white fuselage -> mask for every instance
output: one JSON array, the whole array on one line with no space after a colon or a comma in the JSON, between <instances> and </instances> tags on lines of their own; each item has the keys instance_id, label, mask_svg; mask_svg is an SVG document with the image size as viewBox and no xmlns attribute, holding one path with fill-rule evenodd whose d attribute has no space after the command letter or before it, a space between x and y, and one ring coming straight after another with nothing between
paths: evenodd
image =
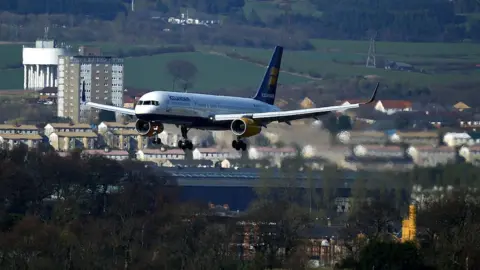
<instances>
[{"instance_id":1,"label":"white fuselage","mask_svg":"<svg viewBox=\"0 0 480 270\"><path fill-rule=\"evenodd\" d=\"M204 129L228 129L231 123L214 123L209 120L213 115L222 114L247 114L265 112L275 112L281 110L277 107L254 99L237 97L174 92L155 91L143 95L136 104L135 111L137 118L148 121L157 122L168 124L185 125L195 128Z\"/></svg>"}]
</instances>

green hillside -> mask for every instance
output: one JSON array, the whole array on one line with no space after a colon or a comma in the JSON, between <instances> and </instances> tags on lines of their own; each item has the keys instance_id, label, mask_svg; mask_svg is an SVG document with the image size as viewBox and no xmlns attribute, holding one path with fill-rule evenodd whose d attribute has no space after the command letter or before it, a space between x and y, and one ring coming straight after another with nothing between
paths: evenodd
<instances>
[{"instance_id":1,"label":"green hillside","mask_svg":"<svg viewBox=\"0 0 480 270\"><path fill-rule=\"evenodd\" d=\"M126 58L125 63L125 86L153 90L172 89L172 80L165 67L166 63L171 60L180 59L188 60L196 65L199 71L194 82L194 87L195 91L207 91L224 88L250 87L254 87L258 85L263 75L264 71L262 67L243 61L226 58L221 56L199 53L185 53L163 54L151 56ZM9 68L11 67L21 65L22 56L21 51L22 45L0 45L0 89L19 89L23 88L23 68ZM279 83L284 84L291 84L304 82L308 79L285 74L280 77ZM120 48L120 47L112 45L105 50L114 52ZM127 50L139 46L126 46L121 48Z\"/></svg>"},{"instance_id":2,"label":"green hillside","mask_svg":"<svg viewBox=\"0 0 480 270\"><path fill-rule=\"evenodd\" d=\"M434 84L446 84L458 82L466 82L480 80L479 71L475 66L480 63L480 46L468 43L426 43L376 42L376 52L377 59L396 61L409 63L419 69L425 69L428 74L416 72L409 72L367 68L365 66L369 45L369 41L321 40L313 40L316 50L312 51L285 51L282 68L303 73L315 73L325 78L337 78L363 75L377 75L390 81L401 82L408 82L414 85L427 86ZM225 53L233 53L253 59L267 61L273 50L219 46L212 47L204 47L203 50Z\"/></svg>"},{"instance_id":3,"label":"green hillside","mask_svg":"<svg viewBox=\"0 0 480 270\"><path fill-rule=\"evenodd\" d=\"M203 92L222 88L241 87L256 87L259 83L265 71L262 67L243 61L228 58L222 56L205 54L200 52L186 53L166 54L126 59L125 68L125 85L154 90L159 90L163 89L172 90L172 79L165 67L168 62L172 60L179 59L188 60L197 66L198 72L194 85L195 91ZM304 82L308 79L286 74L282 74L279 79L279 84L291 84Z\"/></svg>"}]
</instances>

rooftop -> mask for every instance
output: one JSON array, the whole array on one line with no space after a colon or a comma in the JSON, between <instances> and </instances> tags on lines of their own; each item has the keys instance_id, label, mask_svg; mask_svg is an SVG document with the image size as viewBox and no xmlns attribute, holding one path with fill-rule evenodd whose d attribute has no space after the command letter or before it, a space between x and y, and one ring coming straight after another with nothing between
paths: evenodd
<instances>
[{"instance_id":1,"label":"rooftop","mask_svg":"<svg viewBox=\"0 0 480 270\"><path fill-rule=\"evenodd\" d=\"M25 125L7 124L0 124L0 130L9 130L13 129L18 130L39 130L39 128L37 126L33 125Z\"/></svg>"},{"instance_id":2,"label":"rooftop","mask_svg":"<svg viewBox=\"0 0 480 270\"><path fill-rule=\"evenodd\" d=\"M40 135L36 134L0 134L0 138L1 138L9 140L42 140L42 138Z\"/></svg>"},{"instance_id":3,"label":"rooftop","mask_svg":"<svg viewBox=\"0 0 480 270\"><path fill-rule=\"evenodd\" d=\"M95 138L99 136L96 133L92 132L55 132L57 133L53 133L58 135L58 137L62 137L79 138Z\"/></svg>"}]
</instances>

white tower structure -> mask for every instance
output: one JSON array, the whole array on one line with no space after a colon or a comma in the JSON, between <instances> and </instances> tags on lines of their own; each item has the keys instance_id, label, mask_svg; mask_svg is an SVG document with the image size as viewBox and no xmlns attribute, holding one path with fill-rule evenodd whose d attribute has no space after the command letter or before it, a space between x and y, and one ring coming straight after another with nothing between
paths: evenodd
<instances>
[{"instance_id":1,"label":"white tower structure","mask_svg":"<svg viewBox=\"0 0 480 270\"><path fill-rule=\"evenodd\" d=\"M68 50L65 48L57 47L55 40L48 40L45 34L45 38L36 40L35 48L23 46L23 50L24 82L24 90L41 89L45 87L57 87L57 71L59 56L64 55L68 55ZM46 28L46 33L48 32L48 28Z\"/></svg>"}]
</instances>

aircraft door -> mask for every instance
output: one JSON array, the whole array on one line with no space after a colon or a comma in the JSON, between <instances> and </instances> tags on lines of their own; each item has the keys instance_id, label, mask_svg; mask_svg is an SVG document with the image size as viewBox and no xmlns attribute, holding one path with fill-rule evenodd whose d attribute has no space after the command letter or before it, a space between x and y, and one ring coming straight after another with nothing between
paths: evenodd
<instances>
[{"instance_id":1,"label":"aircraft door","mask_svg":"<svg viewBox=\"0 0 480 270\"><path fill-rule=\"evenodd\" d=\"M172 111L172 105L170 99L167 99L166 103L166 107L165 109L166 113L171 113Z\"/></svg>"}]
</instances>

